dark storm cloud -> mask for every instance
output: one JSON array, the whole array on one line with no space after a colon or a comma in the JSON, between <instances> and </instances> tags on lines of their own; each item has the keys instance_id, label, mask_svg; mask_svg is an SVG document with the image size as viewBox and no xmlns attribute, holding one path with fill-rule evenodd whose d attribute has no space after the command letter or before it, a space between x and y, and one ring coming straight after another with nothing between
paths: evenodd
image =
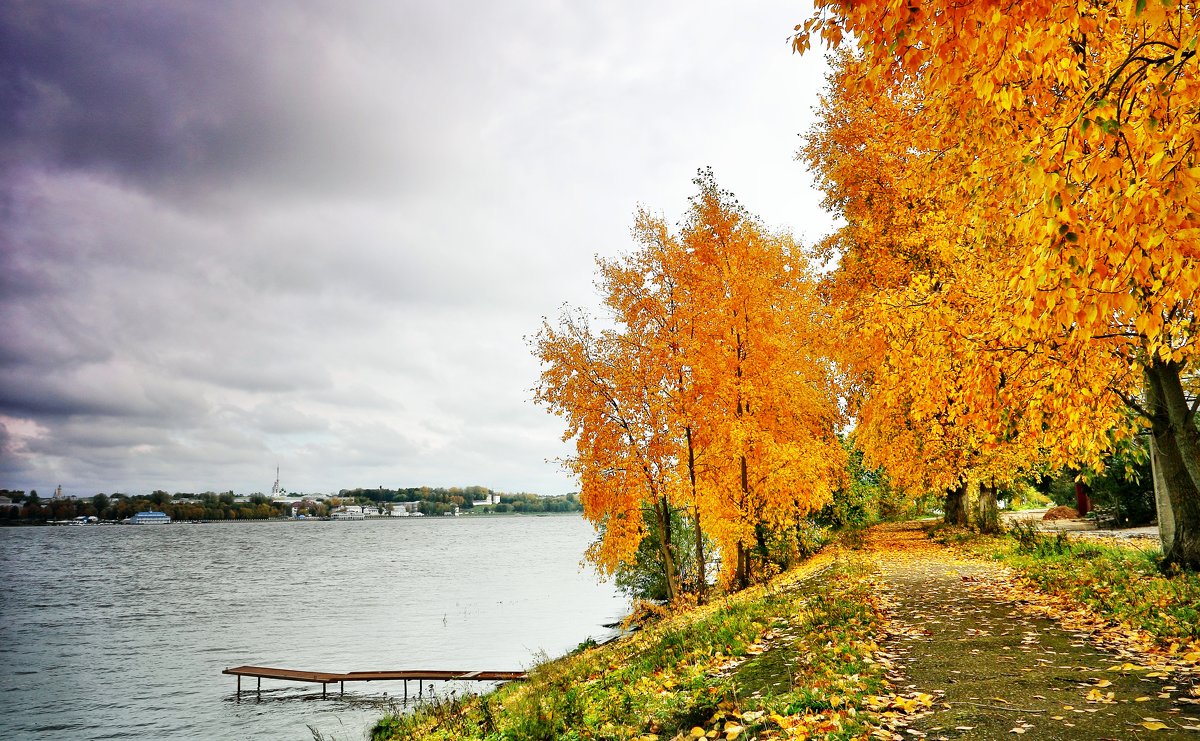
<instances>
[{"instance_id":1,"label":"dark storm cloud","mask_svg":"<svg viewBox=\"0 0 1200 741\"><path fill-rule=\"evenodd\" d=\"M246 45L237 43L239 30L256 24L239 23L235 7L216 2L189 6L179 3L18 2L0 5L0 134L4 140L3 163L109 171L138 181L157 182L229 159L232 151L216 156L221 148L236 149L227 132L231 115L242 119L239 128L255 132L254 120L262 116L250 93L261 82L255 65L246 65Z\"/></svg>"},{"instance_id":2,"label":"dark storm cloud","mask_svg":"<svg viewBox=\"0 0 1200 741\"><path fill-rule=\"evenodd\" d=\"M405 136L420 110L397 116L407 74L402 66L375 80L355 54L358 30L343 26L335 8L289 2L104 2L19 0L0 4L0 161L10 181L29 168L103 173L132 186L173 194L180 203L224 197L229 189L301 194L376 191L411 183L419 177L420 148ZM398 23L393 41L403 45L410 23ZM390 79L394 86L373 90L369 86Z\"/></svg>"},{"instance_id":3,"label":"dark storm cloud","mask_svg":"<svg viewBox=\"0 0 1200 741\"><path fill-rule=\"evenodd\" d=\"M20 366L0 371L0 414L33 418L66 417L77 415L102 415L132 419L184 420L196 417L207 409L206 403L195 394L195 389L166 376L146 373L142 367L125 364L102 364L76 367L68 370L38 370Z\"/></svg>"}]
</instances>

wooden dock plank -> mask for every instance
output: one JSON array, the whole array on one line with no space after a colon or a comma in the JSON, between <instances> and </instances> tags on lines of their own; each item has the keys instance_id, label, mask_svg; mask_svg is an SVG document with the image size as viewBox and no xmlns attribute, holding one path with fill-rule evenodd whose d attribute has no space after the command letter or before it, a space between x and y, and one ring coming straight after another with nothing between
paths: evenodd
<instances>
[{"instance_id":1,"label":"wooden dock plank","mask_svg":"<svg viewBox=\"0 0 1200 741\"><path fill-rule=\"evenodd\" d=\"M248 665L225 669L223 674L288 680L323 683L330 683L340 681L344 675L336 673L307 671L279 668L252 666Z\"/></svg>"},{"instance_id":2,"label":"wooden dock plank","mask_svg":"<svg viewBox=\"0 0 1200 741\"><path fill-rule=\"evenodd\" d=\"M467 671L445 670L389 670L334 673L248 665L224 669L222 674L304 682L329 683L360 681L399 681L403 680L432 681L518 681L526 678L526 671Z\"/></svg>"}]
</instances>

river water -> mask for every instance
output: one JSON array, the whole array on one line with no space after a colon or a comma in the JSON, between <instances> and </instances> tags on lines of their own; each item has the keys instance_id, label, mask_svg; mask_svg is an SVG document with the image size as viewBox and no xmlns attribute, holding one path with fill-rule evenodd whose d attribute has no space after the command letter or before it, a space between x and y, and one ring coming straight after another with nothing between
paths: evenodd
<instances>
[{"instance_id":1,"label":"river water","mask_svg":"<svg viewBox=\"0 0 1200 741\"><path fill-rule=\"evenodd\" d=\"M0 739L44 739L313 739L313 728L326 738L359 739L403 689L403 683L349 683L345 697L321 698L320 686L264 680L261 701L254 695L255 679L243 678L243 697L236 699L236 678L220 674L224 668L245 664L337 672L395 669L507 670L528 668L541 656L562 654L588 637L605 637L604 626L623 614L627 602L580 563L593 531L580 516L467 517L337 522L289 522L2 528L0 537Z\"/></svg>"}]
</instances>

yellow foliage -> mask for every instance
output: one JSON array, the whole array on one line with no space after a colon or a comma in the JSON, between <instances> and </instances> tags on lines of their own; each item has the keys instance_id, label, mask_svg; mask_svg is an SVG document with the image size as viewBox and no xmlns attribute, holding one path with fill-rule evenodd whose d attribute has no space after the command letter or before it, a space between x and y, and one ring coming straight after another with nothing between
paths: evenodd
<instances>
[{"instance_id":1,"label":"yellow foliage","mask_svg":"<svg viewBox=\"0 0 1200 741\"><path fill-rule=\"evenodd\" d=\"M575 453L565 464L579 479L584 513L603 533L587 555L602 570L611 573L630 560L650 530L659 534L660 557L673 599L677 596L678 555L665 537L672 511L683 509L718 546L728 575L748 576L747 547L765 531L794 527L796 519L824 505L844 476L845 454L834 433L840 419L832 368L825 359L826 319L805 256L789 235L771 233L744 210L705 173L696 181L700 188L681 232L673 235L662 220L640 212L633 231L640 249L617 260L599 260L600 285L615 326L594 332L584 314L565 312L556 325L545 321L534 346L544 368L535 398L567 421L564 439L574 441Z\"/></svg>"},{"instance_id":2,"label":"yellow foliage","mask_svg":"<svg viewBox=\"0 0 1200 741\"><path fill-rule=\"evenodd\" d=\"M814 15L798 27L793 47L804 52L814 34L834 47L848 42L854 49L840 54L820 123L802 153L821 177L828 204L848 222L825 246L842 260L828 290L840 307L839 320L863 339L847 349L842 363L851 371L867 460L886 464L901 486L934 490L964 479L1018 474L1020 460L1044 458L1048 464L1091 463L1142 423L1132 414L1147 368L1185 369L1197 359L1195 296L1200 295L1200 160L1200 70L1196 56L1200 8L1187 3L1030 0L1004 7L982 0L936 0L902 5L882 0L816 0Z\"/></svg>"}]
</instances>

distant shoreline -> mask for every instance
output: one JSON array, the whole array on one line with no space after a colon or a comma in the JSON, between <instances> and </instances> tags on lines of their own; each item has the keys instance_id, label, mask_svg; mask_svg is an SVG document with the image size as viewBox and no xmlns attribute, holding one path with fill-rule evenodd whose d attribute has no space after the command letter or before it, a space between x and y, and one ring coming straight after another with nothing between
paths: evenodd
<instances>
[{"instance_id":1,"label":"distant shoreline","mask_svg":"<svg viewBox=\"0 0 1200 741\"><path fill-rule=\"evenodd\" d=\"M447 520L506 518L517 517L562 517L577 516L582 517L583 513L578 511L567 512L485 512L462 514L455 516L437 516L431 515L419 517L381 516L367 516L363 520L343 521L326 518L308 517L303 519L291 518L189 520L174 521L156 527L171 526L210 524L302 523L317 522L358 522L424 520L440 521ZM60 523L45 521L11 521L0 521L0 527L53 527L87 529L95 527L110 527L116 525L129 525L133 527L155 527L155 525L134 525L119 521L104 521L82 525L71 523Z\"/></svg>"}]
</instances>

